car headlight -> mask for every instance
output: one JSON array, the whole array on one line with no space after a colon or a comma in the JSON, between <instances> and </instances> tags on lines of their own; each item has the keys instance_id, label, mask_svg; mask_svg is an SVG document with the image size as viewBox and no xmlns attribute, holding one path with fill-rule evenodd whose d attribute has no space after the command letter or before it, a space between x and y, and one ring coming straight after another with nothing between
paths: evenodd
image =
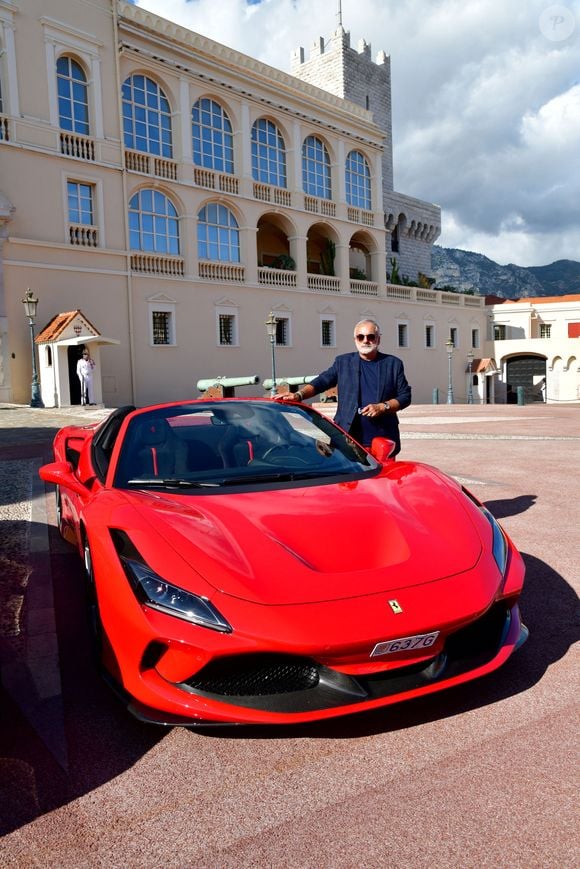
<instances>
[{"instance_id":1,"label":"car headlight","mask_svg":"<svg viewBox=\"0 0 580 869\"><path fill-rule=\"evenodd\" d=\"M492 529L492 554L503 578L507 566L508 552L508 545L503 531L497 521L486 507L480 506L481 510L488 520Z\"/></svg>"},{"instance_id":2,"label":"car headlight","mask_svg":"<svg viewBox=\"0 0 580 869\"><path fill-rule=\"evenodd\" d=\"M196 595L170 583L149 567L125 531L110 527L109 532L118 556L131 586L139 601L151 608L200 626L223 632L230 633L233 629L213 604L204 596Z\"/></svg>"},{"instance_id":3,"label":"car headlight","mask_svg":"<svg viewBox=\"0 0 580 869\"><path fill-rule=\"evenodd\" d=\"M232 632L232 628L225 619L207 598L196 595L168 582L143 563L121 556L121 561L134 591L141 602L151 608L198 625L222 632Z\"/></svg>"},{"instance_id":4,"label":"car headlight","mask_svg":"<svg viewBox=\"0 0 580 869\"><path fill-rule=\"evenodd\" d=\"M504 577L507 566L508 556L508 544L504 533L501 527L495 518L487 508L482 504L466 489L462 487L462 491L471 502L479 509L489 522L492 530L492 553L502 577Z\"/></svg>"}]
</instances>

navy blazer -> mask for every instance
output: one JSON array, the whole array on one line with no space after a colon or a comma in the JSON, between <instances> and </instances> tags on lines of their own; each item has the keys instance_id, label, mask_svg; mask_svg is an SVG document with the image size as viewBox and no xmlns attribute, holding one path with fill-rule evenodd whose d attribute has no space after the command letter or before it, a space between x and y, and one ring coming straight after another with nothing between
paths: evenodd
<instances>
[{"instance_id":1,"label":"navy blazer","mask_svg":"<svg viewBox=\"0 0 580 869\"><path fill-rule=\"evenodd\" d=\"M338 405L335 421L340 427L349 432L358 411L360 357L357 351L337 356L332 365L309 383L319 393L338 386ZM402 410L411 404L411 388L406 379L403 363L399 358L379 351L376 358L379 366L378 391L372 403L385 402L392 399L397 399ZM392 439L397 445L395 454L400 451L400 442L398 418L396 413L388 412L376 418L377 436L383 436Z\"/></svg>"}]
</instances>

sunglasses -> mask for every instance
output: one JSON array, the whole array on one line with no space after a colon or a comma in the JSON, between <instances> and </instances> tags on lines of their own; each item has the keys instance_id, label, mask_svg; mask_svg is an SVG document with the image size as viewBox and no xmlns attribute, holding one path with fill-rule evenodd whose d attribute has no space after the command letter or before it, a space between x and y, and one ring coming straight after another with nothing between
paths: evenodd
<instances>
[{"instance_id":1,"label":"sunglasses","mask_svg":"<svg viewBox=\"0 0 580 869\"><path fill-rule=\"evenodd\" d=\"M355 335L355 337L358 342L363 342L366 338L370 343L374 343L377 339L377 334L375 333L364 334L360 333Z\"/></svg>"}]
</instances>

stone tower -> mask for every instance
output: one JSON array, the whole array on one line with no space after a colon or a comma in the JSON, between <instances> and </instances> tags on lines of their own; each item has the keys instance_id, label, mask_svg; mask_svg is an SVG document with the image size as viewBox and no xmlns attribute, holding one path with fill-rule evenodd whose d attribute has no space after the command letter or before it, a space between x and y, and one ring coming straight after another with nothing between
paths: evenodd
<instances>
[{"instance_id":1,"label":"stone tower","mask_svg":"<svg viewBox=\"0 0 580 869\"><path fill-rule=\"evenodd\" d=\"M327 44L322 37L312 45L309 59L305 60L304 48L300 48L293 52L291 59L291 74L339 97L355 103L372 112L374 121L385 134L382 168L384 193L393 190L393 173L390 59L383 50L379 52L374 63L371 57L371 47L364 39L360 40L356 50L350 47L350 34L341 25L334 31Z\"/></svg>"},{"instance_id":2,"label":"stone tower","mask_svg":"<svg viewBox=\"0 0 580 869\"><path fill-rule=\"evenodd\" d=\"M439 206L395 191L393 173L393 163L390 58L381 50L374 62L371 57L371 47L364 39L359 41L356 51L350 45L350 35L342 26L342 19L339 2L339 25L327 42L321 37L311 46L310 57L306 60L303 47L294 51L291 57L291 73L296 77L337 96L359 105L370 111L376 124L385 135L382 165L382 192L387 248L387 263L396 263L401 275L415 279L422 273L430 276L432 271L431 261L432 245L441 232L441 214Z\"/></svg>"}]
</instances>

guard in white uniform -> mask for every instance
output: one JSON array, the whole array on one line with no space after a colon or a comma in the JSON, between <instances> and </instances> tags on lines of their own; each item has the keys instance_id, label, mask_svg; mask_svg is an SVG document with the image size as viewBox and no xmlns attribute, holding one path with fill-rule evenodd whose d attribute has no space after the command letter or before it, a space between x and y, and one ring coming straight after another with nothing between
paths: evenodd
<instances>
[{"instance_id":1,"label":"guard in white uniform","mask_svg":"<svg viewBox=\"0 0 580 869\"><path fill-rule=\"evenodd\" d=\"M88 349L84 349L82 355L77 364L77 375L80 381L81 387L81 404L84 405L95 405L93 386L93 371L95 366L95 362L90 356Z\"/></svg>"}]
</instances>

